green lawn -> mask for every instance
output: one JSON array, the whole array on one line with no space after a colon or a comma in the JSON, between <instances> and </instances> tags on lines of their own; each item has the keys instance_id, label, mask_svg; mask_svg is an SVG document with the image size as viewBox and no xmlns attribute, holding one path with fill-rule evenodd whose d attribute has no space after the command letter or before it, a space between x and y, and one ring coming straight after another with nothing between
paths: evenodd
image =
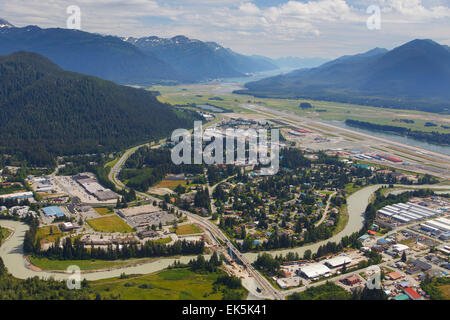
<instances>
[{"instance_id":1,"label":"green lawn","mask_svg":"<svg viewBox=\"0 0 450 320\"><path fill-rule=\"evenodd\" d=\"M82 271L88 271L105 269L122 267L145 263L153 260L148 258L138 259L118 260L114 261L92 260L53 260L46 258L37 257L31 256L30 259L31 263L36 266L43 270L53 270L58 271L63 270L67 270L68 267L74 265L78 266Z\"/></svg>"},{"instance_id":2,"label":"green lawn","mask_svg":"<svg viewBox=\"0 0 450 320\"><path fill-rule=\"evenodd\" d=\"M217 278L224 273L197 274L187 269L167 269L157 273L139 276L131 276L125 279L115 278L96 281L89 284L95 293L100 293L103 298L112 296L116 298L119 294L121 300L220 300L222 297L222 292L213 292L213 285Z\"/></svg>"},{"instance_id":3,"label":"green lawn","mask_svg":"<svg viewBox=\"0 0 450 320\"><path fill-rule=\"evenodd\" d=\"M94 208L94 210L98 213L103 216L111 214L115 213L114 212L111 208L103 207L97 207L99 208Z\"/></svg>"},{"instance_id":4,"label":"green lawn","mask_svg":"<svg viewBox=\"0 0 450 320\"><path fill-rule=\"evenodd\" d=\"M176 234L179 235L186 235L203 233L203 231L199 229L196 225L192 224L185 224L187 225L182 225L177 227ZM175 231L174 228L170 228L170 231L173 232Z\"/></svg>"},{"instance_id":5,"label":"green lawn","mask_svg":"<svg viewBox=\"0 0 450 320\"><path fill-rule=\"evenodd\" d=\"M121 233L130 233L134 231L126 222L116 215L110 215L101 218L95 219L91 219L86 221L90 227L99 232L110 233L120 232Z\"/></svg>"}]
</instances>

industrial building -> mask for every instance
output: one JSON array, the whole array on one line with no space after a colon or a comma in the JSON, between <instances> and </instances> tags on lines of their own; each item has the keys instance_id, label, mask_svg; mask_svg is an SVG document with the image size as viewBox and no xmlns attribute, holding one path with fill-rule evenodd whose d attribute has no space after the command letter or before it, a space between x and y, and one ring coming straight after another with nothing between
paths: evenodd
<instances>
[{"instance_id":1,"label":"industrial building","mask_svg":"<svg viewBox=\"0 0 450 320\"><path fill-rule=\"evenodd\" d=\"M49 207L46 207L42 209L44 213L47 217L62 217L66 215L64 213L59 207L53 206Z\"/></svg>"},{"instance_id":2,"label":"industrial building","mask_svg":"<svg viewBox=\"0 0 450 320\"><path fill-rule=\"evenodd\" d=\"M352 260L348 257L344 256L339 256L325 261L325 264L330 268L337 268L348 264L351 263Z\"/></svg>"},{"instance_id":3,"label":"industrial building","mask_svg":"<svg viewBox=\"0 0 450 320\"><path fill-rule=\"evenodd\" d=\"M7 200L5 199L22 200L32 198L33 198L33 193L31 192L20 192L16 193L8 194L4 195L0 195L0 199Z\"/></svg>"},{"instance_id":4,"label":"industrial building","mask_svg":"<svg viewBox=\"0 0 450 320\"><path fill-rule=\"evenodd\" d=\"M409 287L404 289L405 294L408 295L409 298L413 300L422 300L422 297L413 289Z\"/></svg>"},{"instance_id":5,"label":"industrial building","mask_svg":"<svg viewBox=\"0 0 450 320\"><path fill-rule=\"evenodd\" d=\"M319 263L314 263L316 264L311 264L304 267L302 267L298 270L298 274L305 277L309 279L316 279L323 276L329 276L331 271L328 267L324 265Z\"/></svg>"},{"instance_id":6,"label":"industrial building","mask_svg":"<svg viewBox=\"0 0 450 320\"><path fill-rule=\"evenodd\" d=\"M408 223L418 221L436 216L442 214L438 211L436 211L420 205L410 202L406 203L400 203L386 206L379 210L377 213L386 217L397 221L403 223Z\"/></svg>"},{"instance_id":7,"label":"industrial building","mask_svg":"<svg viewBox=\"0 0 450 320\"><path fill-rule=\"evenodd\" d=\"M105 188L98 183L94 178L86 174L80 174L72 178L77 182L84 188L87 193L96 197L100 201L105 201L118 199L119 195L109 189Z\"/></svg>"},{"instance_id":8,"label":"industrial building","mask_svg":"<svg viewBox=\"0 0 450 320\"><path fill-rule=\"evenodd\" d=\"M411 249L407 246L402 244L396 244L392 246L392 250L397 253L401 253L402 252Z\"/></svg>"}]
</instances>

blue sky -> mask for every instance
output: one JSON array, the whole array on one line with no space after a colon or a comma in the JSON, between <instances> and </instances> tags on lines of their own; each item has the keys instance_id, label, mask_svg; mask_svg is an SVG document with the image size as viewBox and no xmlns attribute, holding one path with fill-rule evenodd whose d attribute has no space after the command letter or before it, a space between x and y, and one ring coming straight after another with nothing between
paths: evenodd
<instances>
[{"instance_id":1,"label":"blue sky","mask_svg":"<svg viewBox=\"0 0 450 320\"><path fill-rule=\"evenodd\" d=\"M71 5L79 6L82 14L81 21L82 30L112 35L141 37L154 35L164 37L169 37L182 34L192 38L208 41L214 41L241 53L266 55L274 58L284 56L317 57L334 58L342 55L363 52L376 47L384 47L389 49L416 38L430 38L443 44L450 45L450 0L299 0L295 1L281 0L86 0L54 0L50 1L30 0L0 1L0 16L19 26L34 24L43 27L65 27L67 18L66 8ZM370 5L377 5L381 11L381 30L368 30L366 22L370 15L366 11Z\"/></svg>"}]
</instances>

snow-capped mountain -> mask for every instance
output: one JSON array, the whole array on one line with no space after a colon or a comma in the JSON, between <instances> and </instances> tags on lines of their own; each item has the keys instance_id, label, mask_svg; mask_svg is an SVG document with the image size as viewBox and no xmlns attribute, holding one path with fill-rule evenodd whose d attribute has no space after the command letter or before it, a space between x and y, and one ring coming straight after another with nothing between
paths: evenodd
<instances>
[{"instance_id":1,"label":"snow-capped mountain","mask_svg":"<svg viewBox=\"0 0 450 320\"><path fill-rule=\"evenodd\" d=\"M13 28L16 27L7 21L1 18L0 19L0 28Z\"/></svg>"}]
</instances>

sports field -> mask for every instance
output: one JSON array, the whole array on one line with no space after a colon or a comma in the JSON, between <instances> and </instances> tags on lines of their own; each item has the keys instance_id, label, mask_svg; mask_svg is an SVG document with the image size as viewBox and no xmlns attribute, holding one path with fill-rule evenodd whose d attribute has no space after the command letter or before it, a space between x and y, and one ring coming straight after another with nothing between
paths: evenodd
<instances>
[{"instance_id":1,"label":"sports field","mask_svg":"<svg viewBox=\"0 0 450 320\"><path fill-rule=\"evenodd\" d=\"M128 233L133 232L133 229L123 220L117 215L110 215L101 218L95 219L91 219L86 221L90 227L96 231L100 232L109 233L117 233L115 232L124 233Z\"/></svg>"}]
</instances>

